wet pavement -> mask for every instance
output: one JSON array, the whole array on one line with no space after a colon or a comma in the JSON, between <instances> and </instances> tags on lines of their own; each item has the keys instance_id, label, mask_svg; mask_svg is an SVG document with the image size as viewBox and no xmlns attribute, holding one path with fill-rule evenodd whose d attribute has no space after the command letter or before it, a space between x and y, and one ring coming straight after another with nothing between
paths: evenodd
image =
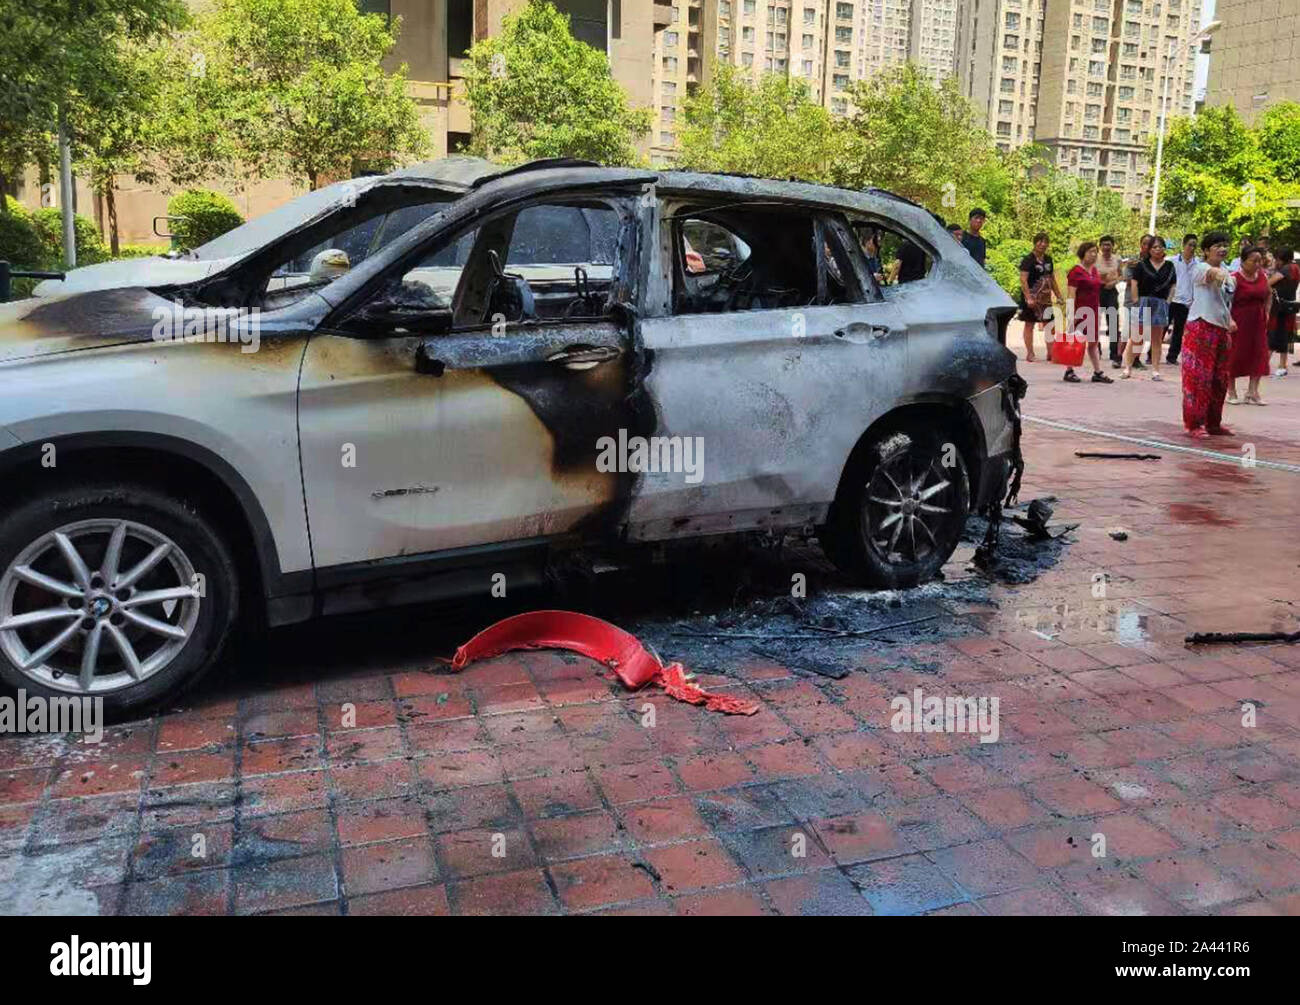
<instances>
[{"instance_id":1,"label":"wet pavement","mask_svg":"<svg viewBox=\"0 0 1300 1005\"><path fill-rule=\"evenodd\" d=\"M665 657L683 659L707 688L760 701L756 716L724 717L647 692L628 695L582 658L547 652L509 655L454 674L438 659L490 620L556 599L545 594L315 623L277 632L173 712L114 728L97 747L46 736L0 739L0 912L101 913L1122 913L1300 913L1300 645L1186 646L1191 631L1295 631L1299 619L1300 375L1264 383L1269 407L1228 408L1236 438L1194 442L1180 435L1178 380L1065 385L1056 366L1028 365L1025 499L1054 496L1055 521L1080 524L1031 583L1008 584L973 572L966 541L936 584L899 594L862 594L836 578L813 547L701 557L700 566L606 574L563 599L635 629ZM969 731L896 731L896 699L912 700L922 697L998 699L995 743ZM1160 460L1078 459L1075 450L1160 453ZM807 598L790 596L793 574L806 576Z\"/></svg>"}]
</instances>

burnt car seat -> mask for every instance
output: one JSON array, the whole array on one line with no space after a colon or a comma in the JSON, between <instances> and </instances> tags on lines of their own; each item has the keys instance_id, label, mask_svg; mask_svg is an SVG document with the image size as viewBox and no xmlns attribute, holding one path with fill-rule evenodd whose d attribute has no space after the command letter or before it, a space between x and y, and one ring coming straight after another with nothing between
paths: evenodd
<instances>
[{"instance_id":1,"label":"burnt car seat","mask_svg":"<svg viewBox=\"0 0 1300 1005\"><path fill-rule=\"evenodd\" d=\"M511 322L537 319L535 296L524 276L505 272L498 252L492 249L489 253L492 274L482 323L490 323L499 316Z\"/></svg>"}]
</instances>

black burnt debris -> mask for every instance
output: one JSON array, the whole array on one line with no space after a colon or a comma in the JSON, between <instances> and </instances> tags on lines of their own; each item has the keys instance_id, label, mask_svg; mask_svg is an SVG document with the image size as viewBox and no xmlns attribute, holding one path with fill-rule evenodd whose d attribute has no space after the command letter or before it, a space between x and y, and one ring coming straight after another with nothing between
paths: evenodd
<instances>
[{"instance_id":1,"label":"black burnt debris","mask_svg":"<svg viewBox=\"0 0 1300 1005\"><path fill-rule=\"evenodd\" d=\"M974 570L1001 582L1013 585L1029 583L1058 562L1068 543L1068 536L1078 524L1050 524L1052 497L1046 497L1025 505L997 511L993 514L973 515L969 518L962 539L969 543L978 543L971 565ZM1023 534L1005 526L1006 519L1024 529Z\"/></svg>"}]
</instances>

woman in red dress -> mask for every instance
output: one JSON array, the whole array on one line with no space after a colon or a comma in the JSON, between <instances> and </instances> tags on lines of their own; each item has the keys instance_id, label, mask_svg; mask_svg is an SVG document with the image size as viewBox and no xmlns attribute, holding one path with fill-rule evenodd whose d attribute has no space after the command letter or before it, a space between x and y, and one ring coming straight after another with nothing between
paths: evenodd
<instances>
[{"instance_id":1,"label":"woman in red dress","mask_svg":"<svg viewBox=\"0 0 1300 1005\"><path fill-rule=\"evenodd\" d=\"M1098 344L1101 320L1100 294L1101 288L1101 277L1095 264L1098 256L1098 244L1089 241L1080 245L1077 252L1080 264L1073 266L1067 275L1067 322L1072 328L1071 333L1059 332L1055 335L1059 340L1067 334L1083 336L1087 339L1086 355L1093 368L1092 383L1113 383L1112 379L1102 372ZM1062 379L1068 382L1080 382L1072 367L1068 367Z\"/></svg>"},{"instance_id":2,"label":"woman in red dress","mask_svg":"<svg viewBox=\"0 0 1300 1005\"><path fill-rule=\"evenodd\" d=\"M1269 375L1268 324L1272 295L1269 278L1262 267L1263 250L1252 246L1242 253L1240 269L1234 274L1235 286L1232 302L1232 317L1237 326L1232 341L1229 404L1246 403L1264 406L1259 390L1260 378ZM1236 382L1239 377L1248 377L1247 390L1243 398L1238 399Z\"/></svg>"}]
</instances>

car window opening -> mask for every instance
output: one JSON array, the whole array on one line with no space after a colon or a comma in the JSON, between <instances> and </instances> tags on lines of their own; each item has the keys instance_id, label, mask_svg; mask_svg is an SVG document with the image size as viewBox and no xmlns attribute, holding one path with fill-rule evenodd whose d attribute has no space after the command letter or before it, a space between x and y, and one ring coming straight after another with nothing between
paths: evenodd
<instances>
[{"instance_id":1,"label":"car window opening","mask_svg":"<svg viewBox=\"0 0 1300 1005\"><path fill-rule=\"evenodd\" d=\"M673 305L674 314L713 313L785 308L855 302L861 299L851 262L833 234L823 228L815 214L788 209L744 205L678 212L672 219L676 260L674 264Z\"/></svg>"},{"instance_id":2,"label":"car window opening","mask_svg":"<svg viewBox=\"0 0 1300 1005\"><path fill-rule=\"evenodd\" d=\"M532 205L491 218L480 226L446 239L398 276L392 276L356 315L366 334L391 334L393 324L400 322L401 330L431 334L488 326L497 334L509 333L501 327L531 322L608 317L614 304L621 259L620 242L625 236L625 224L618 210L603 202L568 201Z\"/></svg>"}]
</instances>

